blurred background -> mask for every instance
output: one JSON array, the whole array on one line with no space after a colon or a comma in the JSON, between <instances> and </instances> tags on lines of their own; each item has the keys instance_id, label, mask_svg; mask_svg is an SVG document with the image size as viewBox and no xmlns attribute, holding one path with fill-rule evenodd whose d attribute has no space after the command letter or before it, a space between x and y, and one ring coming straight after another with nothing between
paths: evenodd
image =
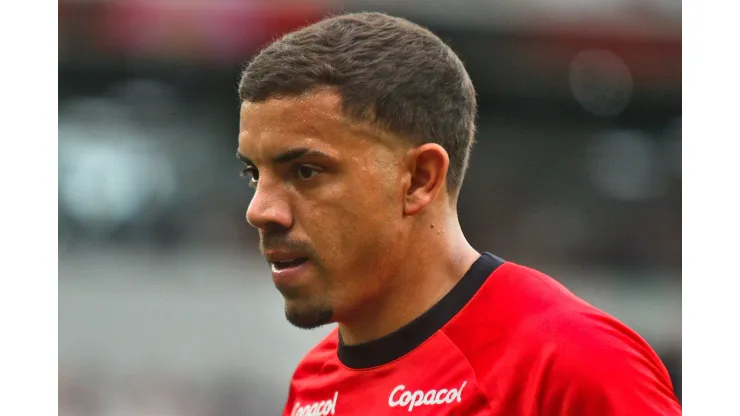
<instances>
[{"instance_id":1,"label":"blurred background","mask_svg":"<svg viewBox=\"0 0 740 416\"><path fill-rule=\"evenodd\" d=\"M651 343L669 368L679 398L681 389L681 8L680 0L380 0L312 1L280 0L59 0L59 402L61 415L154 415L223 416L280 414L294 367L311 346L330 330L300 331L283 320L282 301L257 250L257 235L243 220L252 190L238 176L242 164L234 158L238 126L237 82L242 65L269 40L334 12L364 10L383 11L406 17L435 31L460 54L479 92L480 114L477 142L459 206L463 229L476 248L549 272L577 294L629 324Z\"/></svg>"}]
</instances>

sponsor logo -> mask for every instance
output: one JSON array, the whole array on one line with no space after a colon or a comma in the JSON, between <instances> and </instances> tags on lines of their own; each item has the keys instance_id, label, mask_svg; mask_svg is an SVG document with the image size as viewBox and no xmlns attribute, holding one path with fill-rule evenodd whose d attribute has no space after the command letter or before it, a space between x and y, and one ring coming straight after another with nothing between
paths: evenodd
<instances>
[{"instance_id":1,"label":"sponsor logo","mask_svg":"<svg viewBox=\"0 0 740 416\"><path fill-rule=\"evenodd\" d=\"M455 402L461 402L463 390L467 382L465 380L459 388L434 390L425 391L419 390L414 391L406 390L406 386L399 385L393 389L389 397L388 401L389 407L407 407L410 413L416 407L422 406L448 404Z\"/></svg>"},{"instance_id":2,"label":"sponsor logo","mask_svg":"<svg viewBox=\"0 0 740 416\"><path fill-rule=\"evenodd\" d=\"M334 415L338 396L338 392L335 392L333 398L319 402L311 403L302 406L300 402L296 402L291 413L291 416L319 416Z\"/></svg>"}]
</instances>

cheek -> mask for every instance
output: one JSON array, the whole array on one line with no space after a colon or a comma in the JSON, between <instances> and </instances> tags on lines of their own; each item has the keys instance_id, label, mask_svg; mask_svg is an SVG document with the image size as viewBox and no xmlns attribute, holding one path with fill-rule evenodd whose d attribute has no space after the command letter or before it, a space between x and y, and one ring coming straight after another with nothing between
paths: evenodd
<instances>
[{"instance_id":1,"label":"cheek","mask_svg":"<svg viewBox=\"0 0 740 416\"><path fill-rule=\"evenodd\" d=\"M393 228L393 212L398 211L393 209L393 202L383 186L351 185L326 189L319 198L305 205L301 216L303 225L317 252L322 259L330 263L326 265L344 269L358 267L365 263L372 263L378 256L383 255L392 239L389 235Z\"/></svg>"},{"instance_id":2,"label":"cheek","mask_svg":"<svg viewBox=\"0 0 740 416\"><path fill-rule=\"evenodd\" d=\"M387 257L395 242L393 237L396 226L395 210L395 202L389 197L387 188L376 182L374 186L359 186L352 191L348 192L337 208L339 212L338 217L337 231L341 236L341 247L350 250L356 264L370 267L379 266L378 261Z\"/></svg>"},{"instance_id":3,"label":"cheek","mask_svg":"<svg viewBox=\"0 0 740 416\"><path fill-rule=\"evenodd\" d=\"M363 267L376 268L379 260L385 260L389 258L398 242L399 222L402 218L401 196L398 190L398 172L389 162L384 165L369 157L360 161L346 171L353 173L335 177L310 193L304 195L306 203L302 207L302 223L318 254L328 268L345 273L360 274Z\"/></svg>"}]
</instances>

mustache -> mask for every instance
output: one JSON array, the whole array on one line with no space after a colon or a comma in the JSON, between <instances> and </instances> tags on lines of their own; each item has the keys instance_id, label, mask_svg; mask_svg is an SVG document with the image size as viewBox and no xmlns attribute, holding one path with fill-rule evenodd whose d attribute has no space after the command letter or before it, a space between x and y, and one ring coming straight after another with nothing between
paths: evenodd
<instances>
[{"instance_id":1,"label":"mustache","mask_svg":"<svg viewBox=\"0 0 740 416\"><path fill-rule=\"evenodd\" d=\"M260 235L260 250L263 254L269 250L281 250L295 252L304 255L314 257L314 251L312 246L307 242L289 238L283 235L267 234Z\"/></svg>"}]
</instances>

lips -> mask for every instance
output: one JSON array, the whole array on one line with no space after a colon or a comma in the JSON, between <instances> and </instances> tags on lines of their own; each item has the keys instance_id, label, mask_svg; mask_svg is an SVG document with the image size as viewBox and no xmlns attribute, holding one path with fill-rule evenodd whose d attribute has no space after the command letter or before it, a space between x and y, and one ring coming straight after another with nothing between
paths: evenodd
<instances>
[{"instance_id":1,"label":"lips","mask_svg":"<svg viewBox=\"0 0 740 416\"><path fill-rule=\"evenodd\" d=\"M306 262L309 259L306 257L295 257L290 259L270 261L272 267L276 270L282 270L293 267L296 267Z\"/></svg>"},{"instance_id":2,"label":"lips","mask_svg":"<svg viewBox=\"0 0 740 416\"><path fill-rule=\"evenodd\" d=\"M303 252L295 250L286 250L275 249L271 250L267 250L263 253L265 258L274 270L280 270L299 266L307 261L308 257Z\"/></svg>"},{"instance_id":3,"label":"lips","mask_svg":"<svg viewBox=\"0 0 740 416\"><path fill-rule=\"evenodd\" d=\"M298 284L302 281L302 277L305 277L307 271L310 265L309 258L297 253L282 253L278 254L274 253L267 253L266 258L270 264L274 283L279 287L286 287Z\"/></svg>"}]
</instances>

